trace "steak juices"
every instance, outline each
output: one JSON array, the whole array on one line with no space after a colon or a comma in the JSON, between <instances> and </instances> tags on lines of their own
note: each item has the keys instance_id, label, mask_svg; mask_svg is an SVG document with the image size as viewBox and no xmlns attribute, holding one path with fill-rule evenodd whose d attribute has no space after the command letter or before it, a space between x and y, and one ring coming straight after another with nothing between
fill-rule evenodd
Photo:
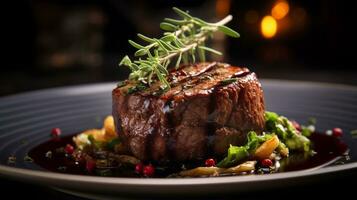
<instances>
[{"instance_id":1,"label":"steak juices","mask_svg":"<svg viewBox=\"0 0 357 200\"><path fill-rule=\"evenodd\" d=\"M246 133L253 130L259 133L263 130L265 124L264 113L264 100L262 88L255 74L246 68L237 67L226 64L214 62L210 63L202 63L183 66L179 69L171 72L168 76L168 81L171 87L168 91L163 91L159 84L153 84L147 88L137 89L137 86L129 82L125 85L114 89L112 94L113 100L113 115L117 132L120 133L119 137L127 151L141 160L170 161L182 161L204 159L210 154L222 156L226 153L229 145L242 145L246 140Z\"/></svg>"}]
</instances>

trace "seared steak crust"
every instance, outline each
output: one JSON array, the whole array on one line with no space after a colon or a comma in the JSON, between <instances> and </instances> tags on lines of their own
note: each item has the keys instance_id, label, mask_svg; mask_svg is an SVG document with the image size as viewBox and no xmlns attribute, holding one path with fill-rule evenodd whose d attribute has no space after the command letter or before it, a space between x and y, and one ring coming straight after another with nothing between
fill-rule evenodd
<instances>
[{"instance_id":1,"label":"seared steak crust","mask_svg":"<svg viewBox=\"0 0 357 200\"><path fill-rule=\"evenodd\" d=\"M201 63L195 65L185 66L176 71L170 73L168 77L171 89L160 95L160 88L158 83L145 90L128 94L128 89L134 86L129 84L123 87L119 87L113 90L113 114L117 130L120 137L130 153L142 160L153 160L160 161L173 160L180 161L201 159L212 153L220 155L225 153L230 144L239 145L245 141L247 131L254 130L260 132L264 126L264 100L261 86L255 75L246 68L236 67L220 63ZM223 81L235 77L228 82Z\"/></svg>"}]
</instances>

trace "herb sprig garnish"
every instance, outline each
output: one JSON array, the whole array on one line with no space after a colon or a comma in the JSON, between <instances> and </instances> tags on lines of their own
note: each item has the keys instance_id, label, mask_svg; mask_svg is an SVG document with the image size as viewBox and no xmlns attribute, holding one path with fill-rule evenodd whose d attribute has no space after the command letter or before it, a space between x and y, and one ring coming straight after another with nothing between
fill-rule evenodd
<instances>
[{"instance_id":1,"label":"herb sprig garnish","mask_svg":"<svg viewBox=\"0 0 357 200\"><path fill-rule=\"evenodd\" d=\"M124 65L129 67L131 71L128 79L150 85L156 77L161 83L164 88L169 88L170 86L166 79L168 73L167 69L174 57L177 57L174 67L178 68L181 63L196 62L196 55L198 54L200 61L205 62L205 51L220 55L222 53L205 45L205 41L210 37L212 37L214 32L220 31L229 36L237 38L240 37L238 33L224 25L233 19L231 15L230 15L216 23L210 23L196 17L191 16L189 13L174 7L173 10L183 19L177 20L178 19L165 18L163 22L160 24L160 28L165 31L162 38L150 38L138 33L138 37L148 44L144 46L129 39L129 43L134 47L138 49L135 53L135 57L139 58L133 62L127 55L122 59L119 65Z\"/></svg>"}]
</instances>

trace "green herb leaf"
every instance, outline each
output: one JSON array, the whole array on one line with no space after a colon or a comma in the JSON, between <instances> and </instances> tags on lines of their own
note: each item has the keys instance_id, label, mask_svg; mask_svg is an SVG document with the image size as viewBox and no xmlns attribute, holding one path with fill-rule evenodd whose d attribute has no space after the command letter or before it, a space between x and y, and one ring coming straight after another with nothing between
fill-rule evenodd
<instances>
[{"instance_id":1,"label":"green herb leaf","mask_svg":"<svg viewBox=\"0 0 357 200\"><path fill-rule=\"evenodd\" d=\"M222 32L229 36L236 38L239 38L240 37L239 33L238 33L230 28L226 26L222 25L217 27L219 28L218 29Z\"/></svg>"},{"instance_id":2,"label":"green herb leaf","mask_svg":"<svg viewBox=\"0 0 357 200\"><path fill-rule=\"evenodd\" d=\"M214 49L207 47L203 46L199 46L199 49L203 49L203 50L211 52L218 55L222 55L222 53Z\"/></svg>"},{"instance_id":3,"label":"green herb leaf","mask_svg":"<svg viewBox=\"0 0 357 200\"><path fill-rule=\"evenodd\" d=\"M161 74L157 67L154 68L154 69L157 76L159 80L163 83L164 83L165 87L170 87L170 85L169 84L165 78L162 73Z\"/></svg>"},{"instance_id":4,"label":"green herb leaf","mask_svg":"<svg viewBox=\"0 0 357 200\"><path fill-rule=\"evenodd\" d=\"M173 41L175 38L175 36L171 34L169 34L161 38L162 41L169 42Z\"/></svg>"},{"instance_id":5,"label":"green herb leaf","mask_svg":"<svg viewBox=\"0 0 357 200\"><path fill-rule=\"evenodd\" d=\"M162 22L161 24L160 22L160 27L162 30L169 31L175 31L176 30L176 26L172 24L166 22Z\"/></svg>"},{"instance_id":6,"label":"green herb leaf","mask_svg":"<svg viewBox=\"0 0 357 200\"><path fill-rule=\"evenodd\" d=\"M205 62L206 60L205 54L205 50L201 48L198 48L198 52L199 56L201 62ZM203 43L202 41L201 46L204 46L204 42Z\"/></svg>"},{"instance_id":7,"label":"green herb leaf","mask_svg":"<svg viewBox=\"0 0 357 200\"><path fill-rule=\"evenodd\" d=\"M137 57L145 55L149 52L148 51L147 49L138 49L140 50L136 51L134 55Z\"/></svg>"},{"instance_id":8,"label":"green herb leaf","mask_svg":"<svg viewBox=\"0 0 357 200\"><path fill-rule=\"evenodd\" d=\"M178 58L177 59L176 63L175 68L178 69L180 65L182 57L182 53L180 53Z\"/></svg>"},{"instance_id":9,"label":"green herb leaf","mask_svg":"<svg viewBox=\"0 0 357 200\"><path fill-rule=\"evenodd\" d=\"M155 42L155 40L144 35L139 33L140 34L137 34L138 37L147 42L151 43Z\"/></svg>"},{"instance_id":10,"label":"green herb leaf","mask_svg":"<svg viewBox=\"0 0 357 200\"><path fill-rule=\"evenodd\" d=\"M179 9L175 7L173 7L173 9L177 14L186 19L192 19L192 16L190 15L186 12Z\"/></svg>"},{"instance_id":11,"label":"green herb leaf","mask_svg":"<svg viewBox=\"0 0 357 200\"><path fill-rule=\"evenodd\" d=\"M179 20L168 18L164 18L164 22L165 21L172 24L178 25L182 25L187 23L187 21L185 20Z\"/></svg>"},{"instance_id":12,"label":"green herb leaf","mask_svg":"<svg viewBox=\"0 0 357 200\"><path fill-rule=\"evenodd\" d=\"M206 22L203 20L199 18L195 17L194 16L194 21L195 21L201 25L204 26L210 26L210 23Z\"/></svg>"},{"instance_id":13,"label":"green herb leaf","mask_svg":"<svg viewBox=\"0 0 357 200\"><path fill-rule=\"evenodd\" d=\"M130 66L132 63L129 57L127 55L120 61L119 66L123 65Z\"/></svg>"},{"instance_id":14,"label":"green herb leaf","mask_svg":"<svg viewBox=\"0 0 357 200\"><path fill-rule=\"evenodd\" d=\"M128 40L129 43L134 47L138 49L140 49L145 48L143 46L131 40Z\"/></svg>"}]
</instances>

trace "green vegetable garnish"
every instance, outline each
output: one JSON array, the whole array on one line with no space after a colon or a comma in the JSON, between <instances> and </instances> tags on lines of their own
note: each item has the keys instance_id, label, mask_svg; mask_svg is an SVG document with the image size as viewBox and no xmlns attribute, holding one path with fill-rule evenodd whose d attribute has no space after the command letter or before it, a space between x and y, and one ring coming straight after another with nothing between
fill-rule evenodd
<instances>
[{"instance_id":1,"label":"green vegetable garnish","mask_svg":"<svg viewBox=\"0 0 357 200\"><path fill-rule=\"evenodd\" d=\"M271 138L272 138L273 134L266 134L259 136L254 131L250 131L247 135L247 144L243 146L234 146L230 145L227 155L224 159L217 164L218 167L229 167L234 165L238 163L242 160L246 158L251 154L255 152L255 151L262 143Z\"/></svg>"},{"instance_id":2,"label":"green vegetable garnish","mask_svg":"<svg viewBox=\"0 0 357 200\"><path fill-rule=\"evenodd\" d=\"M246 146L234 146L230 145L227 155L224 159L217 164L217 167L227 167L232 166L237 163L243 159L247 158L249 155L249 153Z\"/></svg>"},{"instance_id":3,"label":"green vegetable garnish","mask_svg":"<svg viewBox=\"0 0 357 200\"><path fill-rule=\"evenodd\" d=\"M267 112L265 113L266 125L266 130L269 132L276 133L281 141L286 144L287 147L291 150L302 151L306 152L310 150L310 140L306 137L298 132L296 129L289 120L285 117L272 112ZM306 134L308 133L304 134L309 135L312 133Z\"/></svg>"},{"instance_id":4,"label":"green vegetable garnish","mask_svg":"<svg viewBox=\"0 0 357 200\"><path fill-rule=\"evenodd\" d=\"M310 152L311 148L311 144L309 139L303 135L299 133L289 120L285 117L279 115L273 112L265 112L265 118L266 122L264 134L260 135L253 131L250 131L247 135L247 141L246 145L242 146L230 146L228 150L227 155L224 159L217 164L218 167L229 167L234 165L247 158L254 153L261 144L270 139L275 135L277 135L279 139L280 143L276 150L282 153L287 154L289 150L305 152L305 153Z\"/></svg>"},{"instance_id":5,"label":"green vegetable garnish","mask_svg":"<svg viewBox=\"0 0 357 200\"><path fill-rule=\"evenodd\" d=\"M131 40L128 41L132 46L138 49L134 55L140 59L133 61L127 56L125 56L118 65L125 65L129 67L131 71L129 78L131 80L144 82L150 84L153 82L153 78L157 78L161 83L164 86L169 88L170 86L166 79L168 72L168 67L170 63L174 63L177 69L182 62L185 63L196 61L196 55L198 54L201 61L205 61L205 52L208 51L215 54L221 55L221 52L205 46L205 41L212 36L214 32L218 31L222 32L228 36L238 38L239 34L235 31L223 25L232 20L232 16L230 15L216 23L210 23L196 17L190 15L189 13L174 7L173 10L183 19L177 19L165 18L163 22L160 24L160 28L165 31L161 38L150 38L138 33L138 37L144 41L146 45L139 44ZM177 61L173 62L173 57L177 57Z\"/></svg>"}]
</instances>

